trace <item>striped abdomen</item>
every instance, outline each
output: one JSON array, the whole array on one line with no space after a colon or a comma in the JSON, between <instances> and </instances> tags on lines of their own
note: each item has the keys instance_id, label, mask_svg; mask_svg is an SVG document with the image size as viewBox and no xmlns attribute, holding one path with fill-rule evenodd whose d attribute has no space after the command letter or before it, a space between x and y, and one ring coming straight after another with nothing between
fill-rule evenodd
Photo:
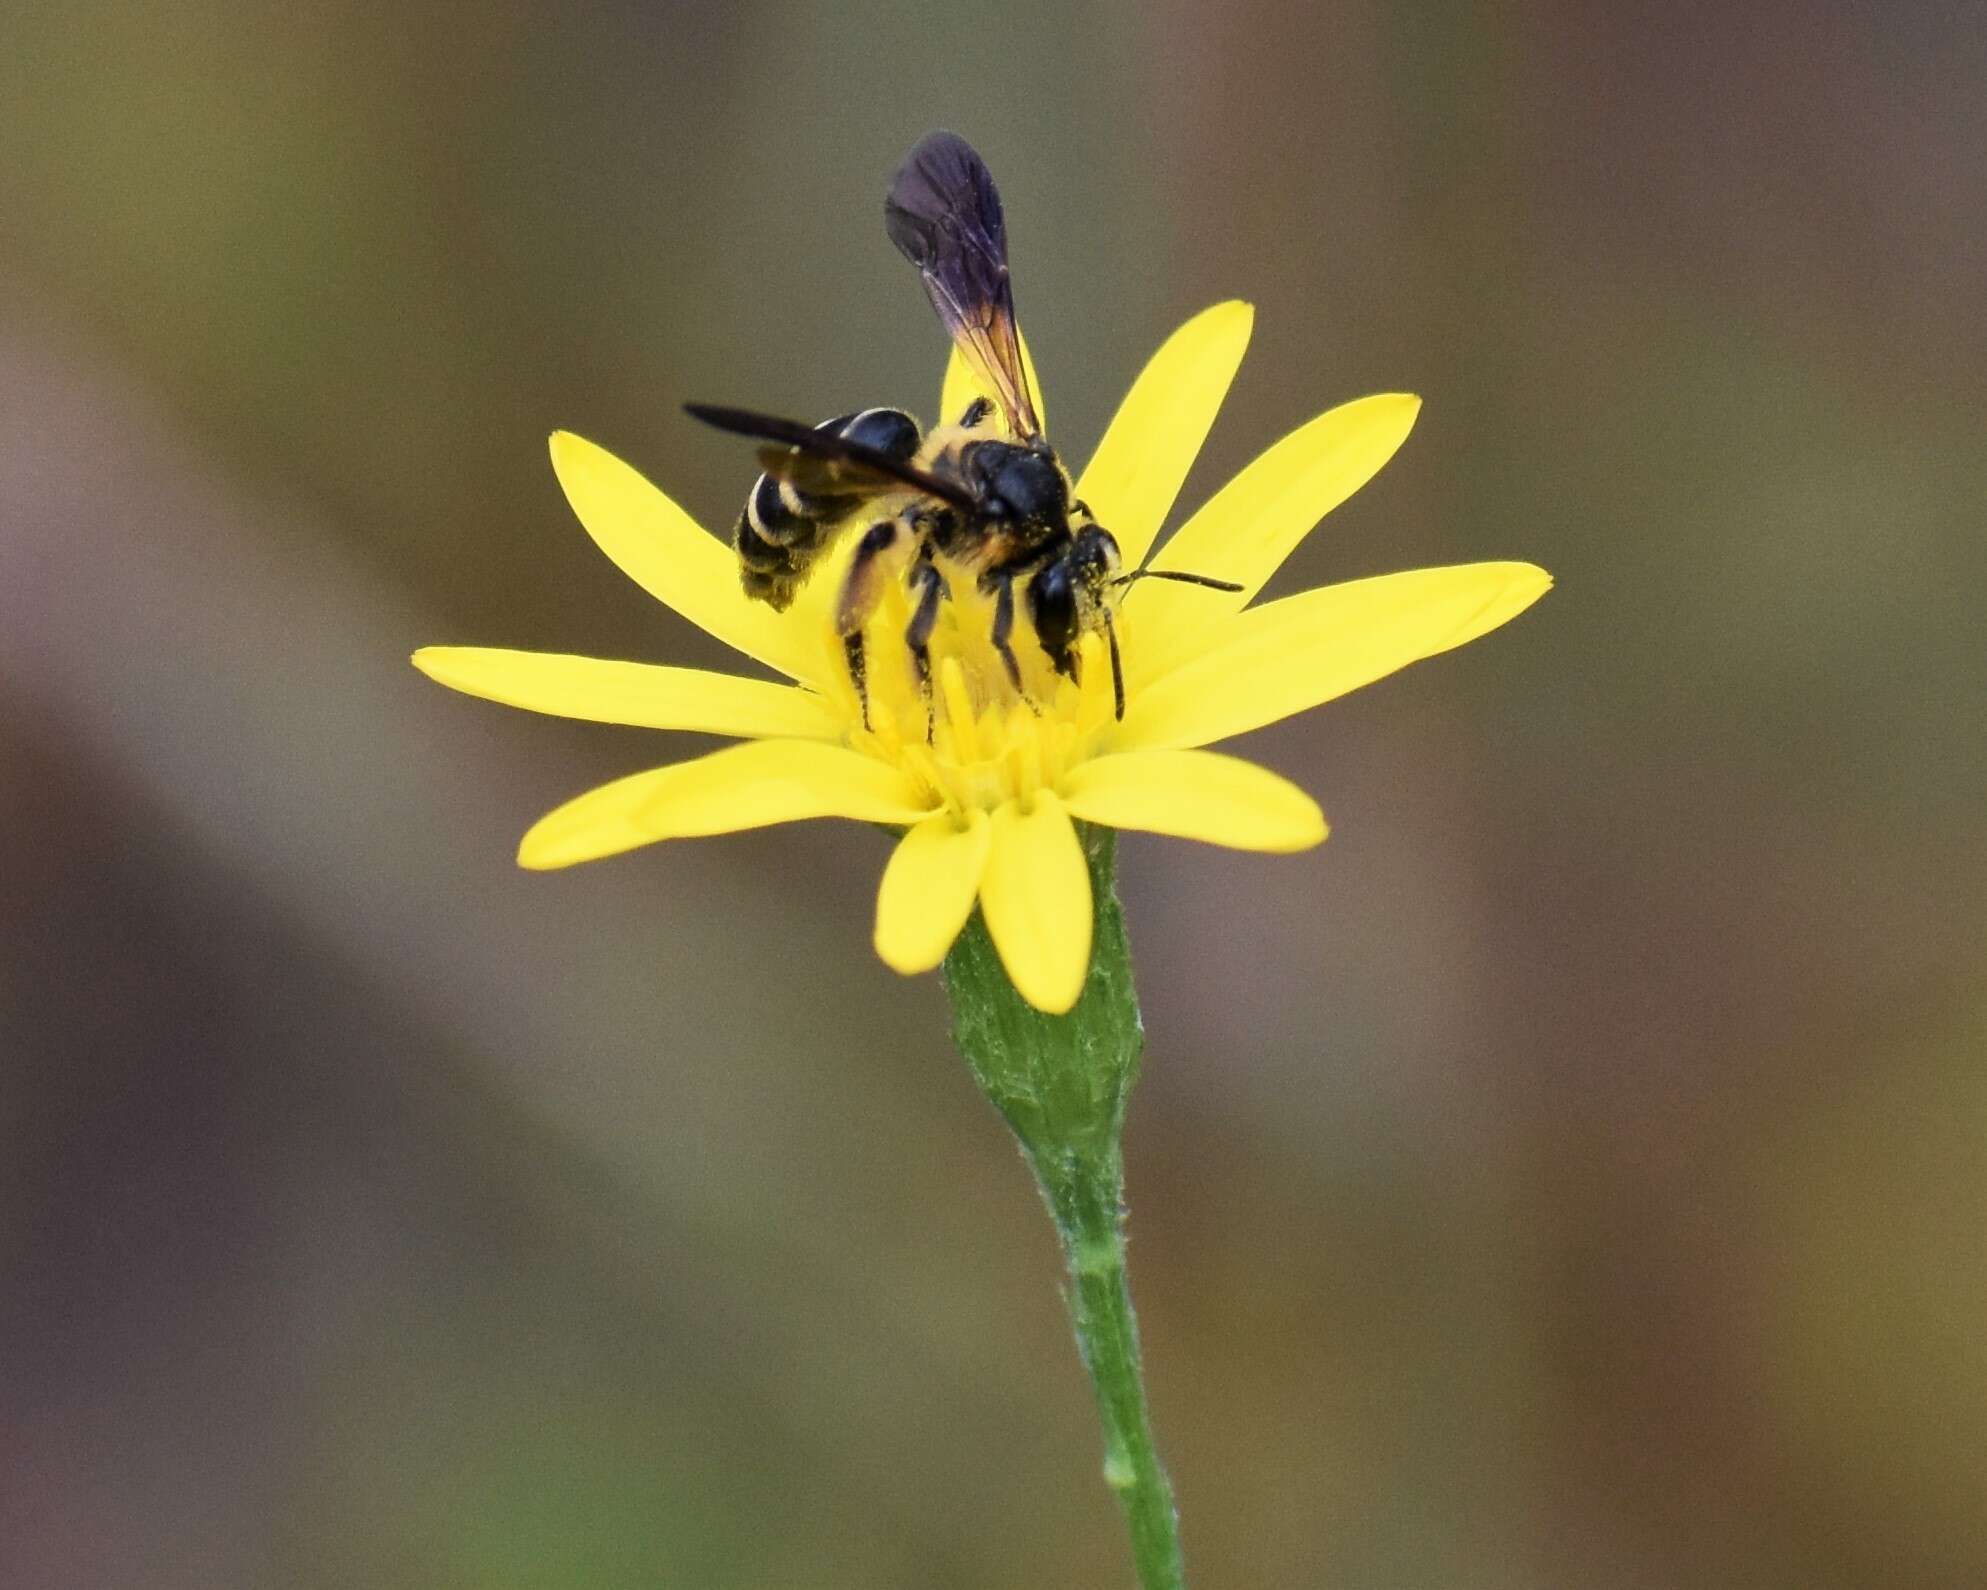
<instances>
[{"instance_id":1,"label":"striped abdomen","mask_svg":"<svg viewBox=\"0 0 1987 1590\"><path fill-rule=\"evenodd\" d=\"M817 561L866 495L874 495L873 486L838 490L830 469L820 484L803 491L793 483L764 472L755 481L734 531L745 594L783 611L790 605ZM824 421L814 429L839 435L908 462L915 457L923 440L918 422L906 412L887 408L872 408Z\"/></svg>"}]
</instances>

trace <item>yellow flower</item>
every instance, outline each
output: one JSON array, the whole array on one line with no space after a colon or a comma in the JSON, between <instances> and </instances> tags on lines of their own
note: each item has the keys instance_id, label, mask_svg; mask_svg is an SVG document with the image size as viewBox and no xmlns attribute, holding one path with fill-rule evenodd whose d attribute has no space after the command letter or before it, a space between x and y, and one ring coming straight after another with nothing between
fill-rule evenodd
<instances>
[{"instance_id":1,"label":"yellow flower","mask_svg":"<svg viewBox=\"0 0 1987 1590\"><path fill-rule=\"evenodd\" d=\"M412 660L433 679L469 694L569 718L732 736L746 743L620 779L560 806L525 833L517 859L528 868L558 868L661 840L819 817L850 818L903 829L879 889L874 939L881 958L904 974L935 968L978 903L1015 988L1045 1012L1067 1011L1083 988L1094 921L1089 876L1072 819L1256 850L1293 851L1319 844L1328 830L1316 802L1277 774L1204 747L1309 708L1498 627L1543 595L1551 579L1529 563L1485 563L1390 574L1247 605L1311 527L1376 473L1406 438L1420 406L1413 396L1386 393L1336 407L1284 438L1221 489L1172 536L1153 564L1240 583L1238 595L1157 580L1131 586L1118 619L1128 702L1115 718L1109 663L1089 638L1076 682L1055 676L1037 646L1022 645L1025 697L1015 691L991 647L986 606L957 580L931 645L937 691L928 711L901 639L910 613L900 589L887 596L868 633L870 720L865 728L828 609L840 570L822 568L785 614L744 597L735 554L629 466L571 433L552 436L552 463L577 517L609 558L656 599L793 683L631 662L470 647L426 647ZM1248 344L1253 310L1234 301L1197 315L1165 343L1131 387L1075 491L1119 541L1127 568L1146 559ZM958 415L976 388L955 352L939 412Z\"/></svg>"}]
</instances>

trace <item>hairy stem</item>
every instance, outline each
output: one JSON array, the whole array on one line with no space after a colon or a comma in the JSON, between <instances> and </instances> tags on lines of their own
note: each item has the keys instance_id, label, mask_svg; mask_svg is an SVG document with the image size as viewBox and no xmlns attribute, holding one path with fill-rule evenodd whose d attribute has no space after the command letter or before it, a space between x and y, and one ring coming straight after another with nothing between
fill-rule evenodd
<instances>
[{"instance_id":1,"label":"hairy stem","mask_svg":"<svg viewBox=\"0 0 1987 1590\"><path fill-rule=\"evenodd\" d=\"M1093 1385L1105 1442L1103 1473L1124 1510L1141 1590L1182 1590L1184 1575L1173 1492L1155 1448L1145 1390L1140 1345L1126 1276L1120 1163L1114 1154L1105 1162L1071 1164L1050 1175L1036 1167L1061 1237L1070 1275L1069 1305L1079 1346Z\"/></svg>"},{"instance_id":2,"label":"hairy stem","mask_svg":"<svg viewBox=\"0 0 1987 1590\"><path fill-rule=\"evenodd\" d=\"M1069 1014L1052 1017L1028 1006L1008 981L984 924L976 914L944 964L958 1043L983 1090L1015 1131L1056 1224L1070 1278L1068 1299L1079 1349L1091 1379L1104 1434L1104 1476L1125 1511L1140 1590L1181 1590L1185 1583L1173 1495L1154 1445L1126 1273L1121 1138L1126 1104L1139 1067L1142 1031L1122 916L1114 891L1114 834L1087 828L1082 835L1091 870L1096 922L1092 964L1082 997Z\"/></svg>"}]
</instances>

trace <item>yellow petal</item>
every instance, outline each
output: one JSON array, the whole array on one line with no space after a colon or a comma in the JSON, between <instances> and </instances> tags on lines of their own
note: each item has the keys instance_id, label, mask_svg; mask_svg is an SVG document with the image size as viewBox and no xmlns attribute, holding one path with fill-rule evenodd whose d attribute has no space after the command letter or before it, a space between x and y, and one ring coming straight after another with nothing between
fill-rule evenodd
<instances>
[{"instance_id":1,"label":"yellow petal","mask_svg":"<svg viewBox=\"0 0 1987 1590\"><path fill-rule=\"evenodd\" d=\"M822 697L793 686L693 669L564 655L479 647L427 647L413 653L412 664L437 682L470 695L537 712L590 721L743 737L839 738L846 725Z\"/></svg>"},{"instance_id":2,"label":"yellow petal","mask_svg":"<svg viewBox=\"0 0 1987 1590\"><path fill-rule=\"evenodd\" d=\"M1308 709L1408 665L1476 638L1522 612L1551 586L1550 575L1530 564L1503 561L1391 574L1313 590L1238 614L1218 625L1205 652L1133 693L1117 741L1124 748L1179 748L1205 745Z\"/></svg>"},{"instance_id":3,"label":"yellow petal","mask_svg":"<svg viewBox=\"0 0 1987 1590\"><path fill-rule=\"evenodd\" d=\"M1174 502L1223 401L1248 344L1253 321L1253 306L1232 300L1207 309L1177 330L1148 362L1125 397L1076 488L1076 495L1116 538L1128 568L1144 559Z\"/></svg>"},{"instance_id":4,"label":"yellow petal","mask_svg":"<svg viewBox=\"0 0 1987 1590\"><path fill-rule=\"evenodd\" d=\"M571 506L588 533L617 566L655 598L732 647L797 679L819 684L832 675L825 645L804 625L787 622L767 604L750 601L743 592L736 555L634 469L596 445L566 432L555 432L549 441L553 465ZM740 501L749 479L741 475Z\"/></svg>"},{"instance_id":5,"label":"yellow petal","mask_svg":"<svg viewBox=\"0 0 1987 1590\"><path fill-rule=\"evenodd\" d=\"M970 404L977 398L993 399L997 396L978 380L964 356L955 345L951 350L942 385L938 424L955 424ZM1046 431L1048 420L1032 355L1027 339L1017 328L1017 337L1021 353L1025 378L1037 419Z\"/></svg>"},{"instance_id":6,"label":"yellow petal","mask_svg":"<svg viewBox=\"0 0 1987 1590\"><path fill-rule=\"evenodd\" d=\"M1112 754L1081 764L1063 781L1061 794L1069 811L1078 818L1121 829L1137 829L1241 849L1280 852L1303 850L1322 842L1328 830L1321 810L1308 794L1289 781L1250 762L1217 753L1194 750L1150 750Z\"/></svg>"},{"instance_id":7,"label":"yellow petal","mask_svg":"<svg viewBox=\"0 0 1987 1590\"><path fill-rule=\"evenodd\" d=\"M1318 522L1373 477L1406 439L1420 409L1420 398L1405 394L1383 394L1360 399L1330 410L1279 441L1239 473L1185 523L1154 558L1153 567L1205 574L1243 585L1232 595L1163 581L1143 581L1128 594L1128 606L1141 635L1142 671L1149 677L1178 659L1219 615L1243 608Z\"/></svg>"},{"instance_id":8,"label":"yellow petal","mask_svg":"<svg viewBox=\"0 0 1987 1590\"><path fill-rule=\"evenodd\" d=\"M847 748L802 740L761 740L727 748L697 759L634 775L595 789L554 810L529 830L520 845L519 864L532 869L550 869L607 856L658 840L727 832L810 818L839 817L883 823L914 823L928 814L934 803L906 773Z\"/></svg>"},{"instance_id":9,"label":"yellow petal","mask_svg":"<svg viewBox=\"0 0 1987 1590\"><path fill-rule=\"evenodd\" d=\"M1011 982L1030 1004L1053 1015L1068 1011L1080 996L1088 971L1094 922L1088 867L1068 814L1056 796L1046 790L1036 793L1032 810L1024 814L1017 803L1004 804L993 813L990 851L981 885L981 902L990 934Z\"/></svg>"},{"instance_id":10,"label":"yellow petal","mask_svg":"<svg viewBox=\"0 0 1987 1590\"><path fill-rule=\"evenodd\" d=\"M984 813L976 810L969 814L968 826L961 828L950 812L939 812L910 829L897 844L885 871L878 897L875 938L878 955L892 968L907 975L929 971L942 961L970 914L980 885L990 847L991 826Z\"/></svg>"}]
</instances>

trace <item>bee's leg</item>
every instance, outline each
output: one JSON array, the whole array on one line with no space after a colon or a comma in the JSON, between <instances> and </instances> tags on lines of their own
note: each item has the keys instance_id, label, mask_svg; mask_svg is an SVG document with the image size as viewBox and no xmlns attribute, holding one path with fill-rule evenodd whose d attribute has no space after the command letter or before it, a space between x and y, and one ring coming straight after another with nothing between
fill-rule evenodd
<instances>
[{"instance_id":1,"label":"bee's leg","mask_svg":"<svg viewBox=\"0 0 1987 1590\"><path fill-rule=\"evenodd\" d=\"M859 701L864 729L870 728L863 632L866 622L874 612L890 579L910 549L910 539L900 519L881 520L864 531L850 562L837 605L836 627L844 642L852 683Z\"/></svg>"},{"instance_id":2,"label":"bee's leg","mask_svg":"<svg viewBox=\"0 0 1987 1590\"><path fill-rule=\"evenodd\" d=\"M937 567L927 558L922 558L910 569L909 582L918 593L917 604L905 636L912 656L921 695L927 710L927 741L931 740L935 731L935 713L929 653L929 642L938 618L941 600L950 594L947 583Z\"/></svg>"},{"instance_id":3,"label":"bee's leg","mask_svg":"<svg viewBox=\"0 0 1987 1590\"><path fill-rule=\"evenodd\" d=\"M1019 663L1012 646L1011 639L1015 616L1014 577L1010 571L994 578L995 606L991 629L991 642L1001 658L1011 682L1017 692L1023 692L1023 679Z\"/></svg>"},{"instance_id":4,"label":"bee's leg","mask_svg":"<svg viewBox=\"0 0 1987 1590\"><path fill-rule=\"evenodd\" d=\"M982 396L974 399L962 413L959 424L966 429L974 429L981 425L993 412L994 405L991 399Z\"/></svg>"}]
</instances>

